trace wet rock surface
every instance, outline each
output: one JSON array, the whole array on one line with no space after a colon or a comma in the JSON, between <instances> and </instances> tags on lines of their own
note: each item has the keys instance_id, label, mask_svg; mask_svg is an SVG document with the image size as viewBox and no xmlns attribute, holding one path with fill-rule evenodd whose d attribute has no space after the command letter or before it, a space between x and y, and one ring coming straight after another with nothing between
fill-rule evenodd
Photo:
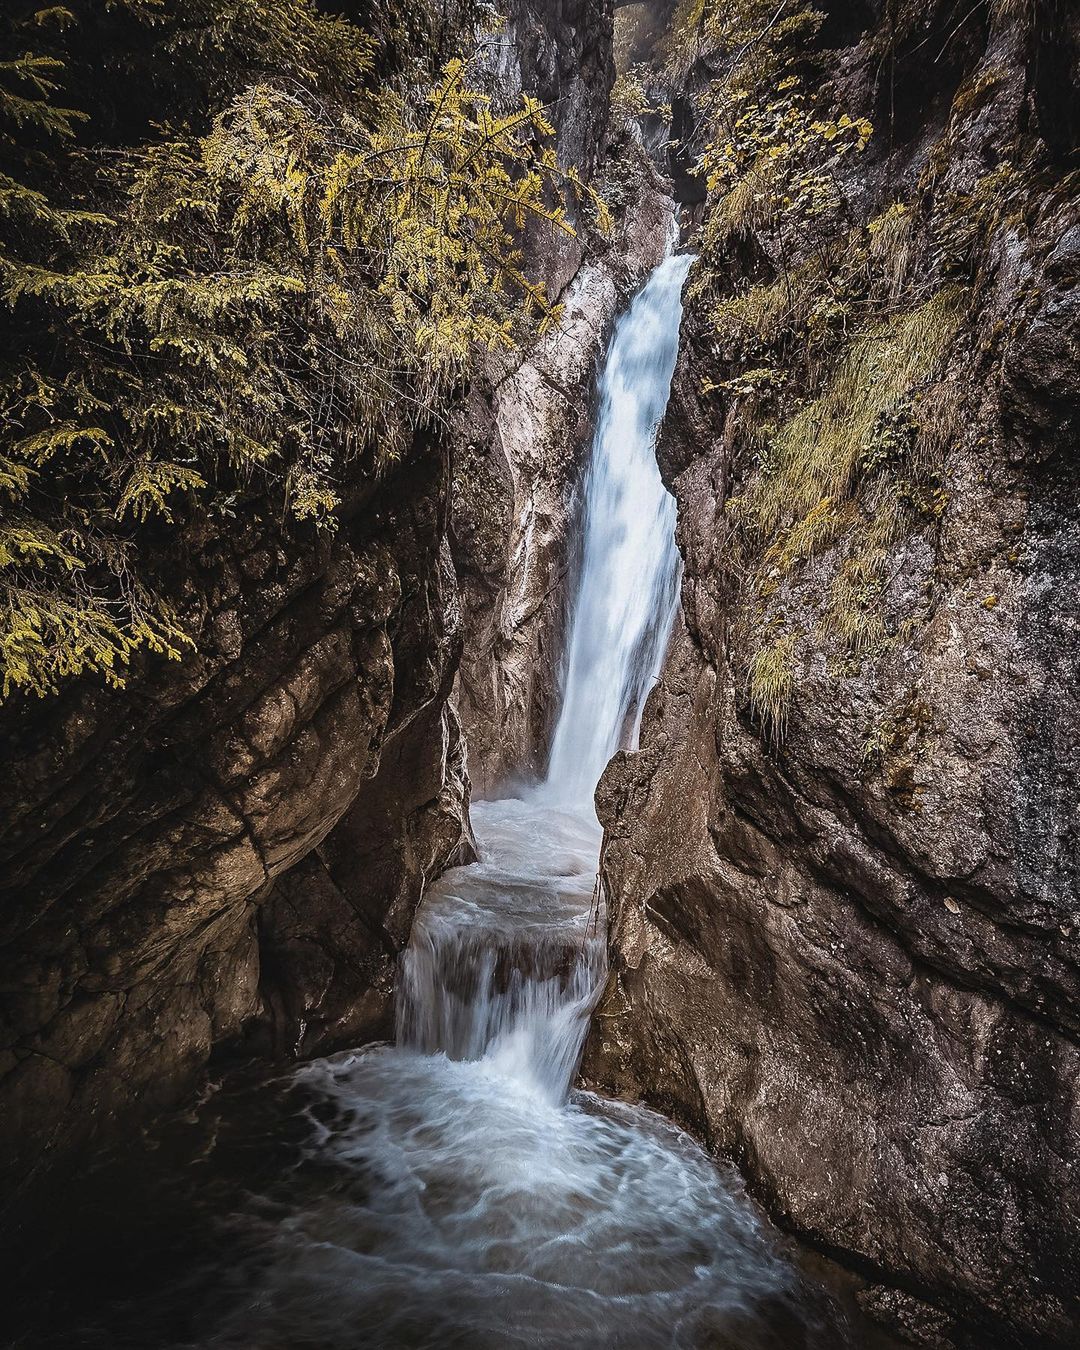
<instances>
[{"instance_id":1,"label":"wet rock surface","mask_svg":"<svg viewBox=\"0 0 1080 1350\"><path fill-rule=\"evenodd\" d=\"M191 581L192 604L204 606L199 654L179 664L147 663L121 691L76 688L53 704L9 714L3 831L5 1074L0 1084L6 1162L28 1179L41 1158L175 1101L190 1086L214 1046L275 1023L278 1043L292 1049L378 1022L385 1015L389 966L423 882L465 848L459 746L447 700L459 643L439 500L447 469L438 447L426 445L333 535L290 562L270 524L249 524L229 538L209 537ZM335 864L356 853L368 866L348 866L334 887ZM359 992L371 990L345 1021L340 1007L342 982L350 1009Z\"/></svg>"},{"instance_id":2,"label":"wet rock surface","mask_svg":"<svg viewBox=\"0 0 1080 1350\"><path fill-rule=\"evenodd\" d=\"M1078 1025L1080 671L1075 214L1050 192L1032 224L996 234L981 303L958 334L947 367L970 399L963 429L942 452L941 483L948 500L939 522L893 543L882 598L886 641L857 659L820 635L799 658L782 736L754 713L739 645L745 583L732 563L724 507L748 471L731 444L730 403L701 393L717 376L707 323L690 309L659 459L679 506L679 543L685 562L682 620L644 724L641 753L616 757L597 795L606 834L603 872L613 916L612 974L587 1054L589 1080L659 1104L738 1162L774 1215L863 1274L865 1306L924 1345L1071 1346L1080 1325L1080 1119ZM956 81L995 63L995 96L954 129L942 171L959 188L983 174L1026 96L1026 61L999 32ZM787 616L812 635L826 633L828 584L846 553L843 539L776 592ZM864 194L884 201L917 176L944 100L910 110L911 154L861 166ZM865 70L851 51L833 61L856 108Z\"/></svg>"}]
</instances>

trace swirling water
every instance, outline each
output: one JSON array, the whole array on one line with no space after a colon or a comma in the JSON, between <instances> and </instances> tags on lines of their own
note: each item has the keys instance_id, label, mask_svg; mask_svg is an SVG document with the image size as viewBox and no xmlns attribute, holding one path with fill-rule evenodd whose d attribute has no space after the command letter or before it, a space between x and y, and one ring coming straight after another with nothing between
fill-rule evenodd
<instances>
[{"instance_id":1,"label":"swirling water","mask_svg":"<svg viewBox=\"0 0 1080 1350\"><path fill-rule=\"evenodd\" d=\"M777 1350L814 1344L826 1325L805 1304L800 1280L748 1203L733 1173L719 1168L686 1135L652 1112L569 1090L604 964L593 890L599 837L594 823L542 801L480 803L475 818L483 862L448 873L421 908L405 967L398 1045L311 1063L295 1080L320 1105L305 1150L305 1167L323 1170L334 1183L283 1215L248 1214L237 1219L255 1237L248 1294L219 1325L208 1343L220 1350L379 1347L544 1347L586 1350L682 1347Z\"/></svg>"},{"instance_id":2,"label":"swirling water","mask_svg":"<svg viewBox=\"0 0 1080 1350\"><path fill-rule=\"evenodd\" d=\"M605 972L604 914L596 883L601 834L590 800L597 777L615 748L634 744L644 698L660 666L676 602L679 560L673 544L674 508L657 472L652 445L671 381L688 259L680 257L659 267L616 328L603 376L597 433L584 485L583 546L559 722L547 781L519 798L474 805L479 862L450 871L430 887L416 916L401 972L396 1043L313 1061L283 1080L212 1100L191 1117L186 1166L167 1201L140 1182L133 1187L142 1227L122 1217L121 1257L137 1272L110 1302L100 1286L117 1283L116 1259L85 1269L72 1297L89 1284L110 1309L79 1322L59 1313L60 1335L23 1338L22 1346L213 1350L510 1350L522 1346L572 1350L792 1350L843 1343L829 1300L810 1289L743 1193L735 1172L716 1164L682 1132L650 1111L570 1090ZM156 1204L154 1230L198 1233L162 1256L147 1256L138 1237Z\"/></svg>"}]
</instances>

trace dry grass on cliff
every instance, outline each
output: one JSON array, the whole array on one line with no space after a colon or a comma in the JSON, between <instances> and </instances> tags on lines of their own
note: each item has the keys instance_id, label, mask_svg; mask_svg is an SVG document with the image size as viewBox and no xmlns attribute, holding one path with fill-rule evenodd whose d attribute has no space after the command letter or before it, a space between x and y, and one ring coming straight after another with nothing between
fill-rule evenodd
<instances>
[{"instance_id":1,"label":"dry grass on cliff","mask_svg":"<svg viewBox=\"0 0 1080 1350\"><path fill-rule=\"evenodd\" d=\"M758 617L758 635L751 633L746 685L751 708L774 742L783 738L792 689L797 635L771 636L765 620L786 576L829 548L840 546L820 629L854 653L869 651L885 637L882 601L891 551L912 520L912 503L928 470L921 442L939 421L951 422L952 402L929 396L923 417L919 391L940 364L956 334L963 308L962 288L945 287L921 304L853 340L836 364L822 391L775 431L745 495L729 502L731 517L747 546L746 554L760 559L749 571L750 605ZM930 438L938 451L945 432L939 427Z\"/></svg>"},{"instance_id":2,"label":"dry grass on cliff","mask_svg":"<svg viewBox=\"0 0 1080 1350\"><path fill-rule=\"evenodd\" d=\"M824 498L838 503L850 498L860 457L871 441L879 419L926 379L948 349L960 321L962 293L957 287L945 287L925 303L855 340L841 359L822 394L782 425L771 442L772 461L757 475L747 494L747 512L765 536L806 526L808 514L820 509Z\"/></svg>"},{"instance_id":3,"label":"dry grass on cliff","mask_svg":"<svg viewBox=\"0 0 1080 1350\"><path fill-rule=\"evenodd\" d=\"M770 283L754 285L715 304L710 315L710 322L721 341L742 346L767 347L805 328L821 295L822 267L820 259L816 257L782 274ZM705 272L701 284L708 286L709 278Z\"/></svg>"},{"instance_id":4,"label":"dry grass on cliff","mask_svg":"<svg viewBox=\"0 0 1080 1350\"><path fill-rule=\"evenodd\" d=\"M788 632L754 653L749 664L747 686L751 709L774 742L782 741L786 728L787 713L794 684L794 659L798 633Z\"/></svg>"}]
</instances>

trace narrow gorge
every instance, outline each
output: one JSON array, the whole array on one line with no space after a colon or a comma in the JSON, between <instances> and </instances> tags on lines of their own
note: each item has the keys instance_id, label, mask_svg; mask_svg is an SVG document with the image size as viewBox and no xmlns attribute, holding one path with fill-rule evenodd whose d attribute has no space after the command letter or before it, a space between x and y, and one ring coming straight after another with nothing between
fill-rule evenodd
<instances>
[{"instance_id":1,"label":"narrow gorge","mask_svg":"<svg viewBox=\"0 0 1080 1350\"><path fill-rule=\"evenodd\" d=\"M62 10L18 3L0 22L0 276L11 322L2 346L0 820L0 1245L13 1280L0 1337L13 1350L392 1350L396 1347L1065 1350L1080 1338L1080 495L1079 20L1066 0L646 0L512 0L505 14L468 0L428 7L346 0L75 0Z\"/></svg>"}]
</instances>

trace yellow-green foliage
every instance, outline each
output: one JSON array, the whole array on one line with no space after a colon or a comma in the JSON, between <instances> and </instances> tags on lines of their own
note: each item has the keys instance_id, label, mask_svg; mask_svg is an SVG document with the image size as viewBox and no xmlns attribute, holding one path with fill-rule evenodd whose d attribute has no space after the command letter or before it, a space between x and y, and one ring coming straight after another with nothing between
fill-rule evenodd
<instances>
[{"instance_id":1,"label":"yellow-green foliage","mask_svg":"<svg viewBox=\"0 0 1080 1350\"><path fill-rule=\"evenodd\" d=\"M802 226L806 220L835 209L840 199L835 173L836 165L850 150L864 147L872 129L867 121L846 115L822 116L810 109L798 70L797 51L819 28L824 14L808 5L777 6L770 0L681 0L673 15L663 49L671 72L681 77L698 62L713 76L697 99L698 121L709 129L700 167L710 192L709 213L698 244L705 256L722 253L733 233L768 232L782 246L785 234Z\"/></svg>"},{"instance_id":2,"label":"yellow-green foliage","mask_svg":"<svg viewBox=\"0 0 1080 1350\"><path fill-rule=\"evenodd\" d=\"M884 626L880 611L880 598L883 587L884 552L866 549L864 540L856 539L851 555L842 562L832 585L825 621L827 630L856 652L867 650L884 636Z\"/></svg>"},{"instance_id":3,"label":"yellow-green foliage","mask_svg":"<svg viewBox=\"0 0 1080 1350\"><path fill-rule=\"evenodd\" d=\"M13 689L24 689L40 694L54 692L62 680L84 674L96 674L115 687L123 685L123 669L139 647L177 660L192 643L167 605L135 584L117 588L117 599L106 598L71 587L66 594L58 588L27 587L5 582L0 583L0 692L5 699Z\"/></svg>"},{"instance_id":4,"label":"yellow-green foliage","mask_svg":"<svg viewBox=\"0 0 1080 1350\"><path fill-rule=\"evenodd\" d=\"M696 64L704 64L711 73L723 72L716 85L726 88L752 88L776 83L787 62L788 46L811 36L820 25L825 15L810 5L776 4L774 0L679 0L669 21L667 32L658 49L669 73L681 83Z\"/></svg>"},{"instance_id":5,"label":"yellow-green foliage","mask_svg":"<svg viewBox=\"0 0 1080 1350\"><path fill-rule=\"evenodd\" d=\"M779 82L774 95L763 103L755 90L735 89L724 93L722 110L717 113L721 134L709 144L701 164L712 199L703 242L712 250L722 246L733 233L767 229L782 237L786 228L800 227L840 205L840 192L834 171L839 160L851 151L864 149L873 129L865 119L853 119L845 112L835 119L815 117L808 108L794 76Z\"/></svg>"},{"instance_id":6,"label":"yellow-green foliage","mask_svg":"<svg viewBox=\"0 0 1080 1350\"><path fill-rule=\"evenodd\" d=\"M632 68L618 75L612 87L609 102L610 115L614 125L619 128L625 127L653 109L648 92L643 81L641 69Z\"/></svg>"},{"instance_id":7,"label":"yellow-green foliage","mask_svg":"<svg viewBox=\"0 0 1080 1350\"><path fill-rule=\"evenodd\" d=\"M789 572L795 564L806 560L836 540L853 518L849 503L839 503L834 496L825 496L801 519L777 537L764 553L763 566L781 575Z\"/></svg>"},{"instance_id":8,"label":"yellow-green foliage","mask_svg":"<svg viewBox=\"0 0 1080 1350\"><path fill-rule=\"evenodd\" d=\"M683 0L668 49L672 63L692 59L712 77L695 105L702 132L700 169L708 188L706 216L697 241L701 257L686 293L709 365L701 393L715 402L733 494L726 503L726 545L736 649L742 654L750 706L775 738L782 733L797 651L822 647L825 669L842 676L887 638L885 594L900 539L914 530L932 527L950 502L943 466L963 421L964 383L950 355L960 323L988 260L987 242L1004 225L1022 226L1026 191L1022 176L1006 158L967 192L946 198L938 191L953 132L947 132L910 199L873 203L873 180L853 172L852 160L872 139L870 123L833 101L844 84L820 78L824 54L815 39L823 16L812 9L760 0ZM928 25L926 0L900 0L887 6L869 41L884 56ZM1002 70L987 66L957 92L950 128L995 94ZM1028 12L1027 0L994 0L996 21Z\"/></svg>"},{"instance_id":9,"label":"yellow-green foliage","mask_svg":"<svg viewBox=\"0 0 1080 1350\"><path fill-rule=\"evenodd\" d=\"M870 258L885 281L890 299L894 299L901 291L907 279L912 260L913 213L906 204L897 202L867 224Z\"/></svg>"},{"instance_id":10,"label":"yellow-green foliage","mask_svg":"<svg viewBox=\"0 0 1080 1350\"><path fill-rule=\"evenodd\" d=\"M707 317L722 350L733 357L743 357L774 348L790 335L799 334L811 340L822 327L826 305L840 303L842 296L825 285L824 260L819 254L781 273L773 281L759 283L717 300L711 298L712 282L707 268L702 268L701 281L694 279L688 292L691 299L699 293L709 296Z\"/></svg>"},{"instance_id":11,"label":"yellow-green foliage","mask_svg":"<svg viewBox=\"0 0 1080 1350\"><path fill-rule=\"evenodd\" d=\"M799 288L793 276L785 274L772 283L755 285L722 300L713 307L710 317L712 325L718 334L729 335L743 342L756 340L764 345L770 345L778 339L786 328L796 323L800 300L804 292Z\"/></svg>"},{"instance_id":12,"label":"yellow-green foliage","mask_svg":"<svg viewBox=\"0 0 1080 1350\"><path fill-rule=\"evenodd\" d=\"M1003 222L1018 219L1024 195L1024 180L1018 169L1008 161L1003 161L994 170L978 179L970 192L949 194L937 221L936 234L941 258L950 268L966 270L979 249Z\"/></svg>"},{"instance_id":13,"label":"yellow-green foliage","mask_svg":"<svg viewBox=\"0 0 1080 1350\"><path fill-rule=\"evenodd\" d=\"M980 69L962 84L953 99L950 111L951 118L962 118L968 116L986 103L996 86L1008 78L1008 67L998 63Z\"/></svg>"},{"instance_id":14,"label":"yellow-green foliage","mask_svg":"<svg viewBox=\"0 0 1080 1350\"><path fill-rule=\"evenodd\" d=\"M670 75L681 84L694 65L707 51L705 29L708 0L677 0L665 33L658 44L658 53Z\"/></svg>"},{"instance_id":15,"label":"yellow-green foliage","mask_svg":"<svg viewBox=\"0 0 1080 1350\"><path fill-rule=\"evenodd\" d=\"M798 634L789 632L767 642L754 651L749 662L747 686L751 708L763 725L771 739L781 741L785 731L788 708L794 685L794 665Z\"/></svg>"},{"instance_id":16,"label":"yellow-green foliage","mask_svg":"<svg viewBox=\"0 0 1080 1350\"><path fill-rule=\"evenodd\" d=\"M129 23L144 22L197 88L223 92L203 132L153 127L138 147L94 159L75 146L28 173L26 137L54 147L72 141L82 116L57 102L66 63L55 57L22 56L0 64L0 212L11 225L0 247L0 287L26 340L26 354L0 371L0 404L5 426L0 478L11 526L0 585L0 644L4 687L47 693L67 676L93 670L115 681L136 646L178 654L184 636L170 606L143 583L144 530L182 524L197 496L209 507L251 487L279 498L296 519L332 525L344 473L376 473L398 456L463 376L478 349L510 346L528 323L548 324L555 311L524 269L520 242L529 223L570 233L561 202L564 189L590 197L573 172L557 165L543 108L529 98L511 112L497 112L455 58L428 89L378 85L376 38L346 19L327 18L311 0L117 0ZM65 200L65 174L74 173L94 202Z\"/></svg>"},{"instance_id":17,"label":"yellow-green foliage","mask_svg":"<svg viewBox=\"0 0 1080 1350\"><path fill-rule=\"evenodd\" d=\"M918 463L906 467L914 477L906 495L894 470L913 458L921 429L915 412L918 387L926 382L948 350L962 314L963 292L948 286L916 308L855 339L837 362L822 392L781 425L773 434L761 467L753 475L743 496L730 499L726 508L738 534L750 537L748 553L759 558L748 577L756 613L792 570L843 539L847 551L831 583L824 628L854 651L866 651L885 634L879 606L889 548L904 530L906 505L926 513L941 514L922 499ZM860 485L869 474L872 485L860 496Z\"/></svg>"}]
</instances>

